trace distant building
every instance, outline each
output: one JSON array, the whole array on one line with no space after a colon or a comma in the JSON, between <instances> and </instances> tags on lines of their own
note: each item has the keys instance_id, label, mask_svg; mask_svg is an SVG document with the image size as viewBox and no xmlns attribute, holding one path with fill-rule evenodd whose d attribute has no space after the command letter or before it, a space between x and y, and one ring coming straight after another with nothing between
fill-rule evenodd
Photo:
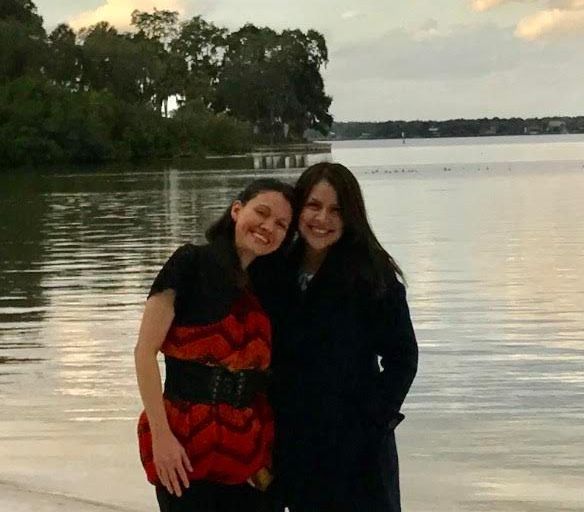
<instances>
[{"instance_id":1,"label":"distant building","mask_svg":"<svg viewBox=\"0 0 584 512\"><path fill-rule=\"evenodd\" d=\"M526 130L527 130L527 134L532 135L542 134L542 127L539 123L535 122L532 122L527 125Z\"/></svg>"},{"instance_id":2,"label":"distant building","mask_svg":"<svg viewBox=\"0 0 584 512\"><path fill-rule=\"evenodd\" d=\"M428 130L430 136L435 137L439 137L440 135L440 131L439 127L435 126L431 126Z\"/></svg>"},{"instance_id":3,"label":"distant building","mask_svg":"<svg viewBox=\"0 0 584 512\"><path fill-rule=\"evenodd\" d=\"M555 133L564 134L568 133L567 127L565 121L561 120L550 120L547 125L546 132L549 133Z\"/></svg>"}]
</instances>

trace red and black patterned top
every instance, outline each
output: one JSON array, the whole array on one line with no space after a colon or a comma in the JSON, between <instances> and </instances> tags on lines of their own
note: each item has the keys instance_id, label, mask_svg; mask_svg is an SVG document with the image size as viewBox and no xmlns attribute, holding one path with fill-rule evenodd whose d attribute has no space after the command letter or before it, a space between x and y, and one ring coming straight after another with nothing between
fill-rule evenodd
<instances>
[{"instance_id":1,"label":"red and black patterned top","mask_svg":"<svg viewBox=\"0 0 584 512\"><path fill-rule=\"evenodd\" d=\"M229 277L231 259L230 248L216 243L206 246L184 245L175 252L163 267L153 284L150 295L171 288L175 290L175 317L161 348L163 355L178 359L194 361L213 366L222 366L232 371L247 369L266 371L270 365L271 351L271 327L269 319L256 297L249 290L237 288ZM258 394L249 407L237 408L225 403L206 404L163 398L171 430L185 449L194 470L189 475L190 480L206 480L228 484L236 484L244 482L262 468L271 466L271 452L274 434L272 411L264 394ZM160 484L153 461L152 439L147 417L144 411L140 417L138 427L140 455L148 480L155 485Z\"/></svg>"}]
</instances>

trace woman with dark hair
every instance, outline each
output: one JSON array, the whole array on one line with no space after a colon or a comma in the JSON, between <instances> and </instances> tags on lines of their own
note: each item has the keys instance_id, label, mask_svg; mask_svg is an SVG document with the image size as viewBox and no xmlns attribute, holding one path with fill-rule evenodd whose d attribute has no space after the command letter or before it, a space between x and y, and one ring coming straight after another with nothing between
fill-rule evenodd
<instances>
[{"instance_id":1,"label":"woman with dark hair","mask_svg":"<svg viewBox=\"0 0 584 512\"><path fill-rule=\"evenodd\" d=\"M394 429L403 418L400 409L417 370L417 345L407 305L402 271L374 235L369 224L360 187L353 174L341 164L320 163L307 168L296 184L296 203L300 211L298 222L299 237L286 261L274 265L269 280L264 272L254 275L254 281L270 306L275 328L274 335L272 400L276 415L276 442L274 452L275 481L272 490L292 512L366 511L398 512L400 508L398 465ZM277 284L274 276L284 276Z\"/></svg>"},{"instance_id":2,"label":"woman with dark hair","mask_svg":"<svg viewBox=\"0 0 584 512\"><path fill-rule=\"evenodd\" d=\"M266 374L271 358L271 326L269 318L249 286L247 269L254 259L285 249L292 235L289 229L293 216L293 188L274 179L259 179L248 186L207 233L208 245L183 245L168 260L154 281L146 303L135 353L136 373L145 410L140 417L138 427L140 455L148 480L155 485L160 511L165 512L257 511L268 506L266 495L260 491L269 484L273 435L273 416L266 398ZM157 358L158 351L165 355L166 375L163 392Z\"/></svg>"}]
</instances>

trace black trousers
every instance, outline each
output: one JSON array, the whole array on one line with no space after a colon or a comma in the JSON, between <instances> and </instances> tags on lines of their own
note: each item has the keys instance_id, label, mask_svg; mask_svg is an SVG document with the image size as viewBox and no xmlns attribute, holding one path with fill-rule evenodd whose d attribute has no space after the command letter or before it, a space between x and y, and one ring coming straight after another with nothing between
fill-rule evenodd
<instances>
[{"instance_id":1,"label":"black trousers","mask_svg":"<svg viewBox=\"0 0 584 512\"><path fill-rule=\"evenodd\" d=\"M255 489L248 484L228 485L204 481L192 481L188 489L184 489L181 497L171 494L162 486L156 488L156 494L159 506L161 512L271 512L274 507L273 501L269 494Z\"/></svg>"}]
</instances>

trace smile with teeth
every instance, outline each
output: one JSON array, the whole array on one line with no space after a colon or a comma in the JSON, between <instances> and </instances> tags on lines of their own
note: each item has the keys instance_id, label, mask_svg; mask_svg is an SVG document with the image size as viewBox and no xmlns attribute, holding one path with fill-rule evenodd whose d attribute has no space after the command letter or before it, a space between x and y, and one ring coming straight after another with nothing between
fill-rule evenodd
<instances>
[{"instance_id":1,"label":"smile with teeth","mask_svg":"<svg viewBox=\"0 0 584 512\"><path fill-rule=\"evenodd\" d=\"M310 226L309 228L312 233L318 236L325 236L331 233L332 231L327 229L319 228L314 226Z\"/></svg>"},{"instance_id":2,"label":"smile with teeth","mask_svg":"<svg viewBox=\"0 0 584 512\"><path fill-rule=\"evenodd\" d=\"M266 245L270 243L269 239L265 236L255 231L252 231L251 233L254 238L261 243Z\"/></svg>"}]
</instances>

